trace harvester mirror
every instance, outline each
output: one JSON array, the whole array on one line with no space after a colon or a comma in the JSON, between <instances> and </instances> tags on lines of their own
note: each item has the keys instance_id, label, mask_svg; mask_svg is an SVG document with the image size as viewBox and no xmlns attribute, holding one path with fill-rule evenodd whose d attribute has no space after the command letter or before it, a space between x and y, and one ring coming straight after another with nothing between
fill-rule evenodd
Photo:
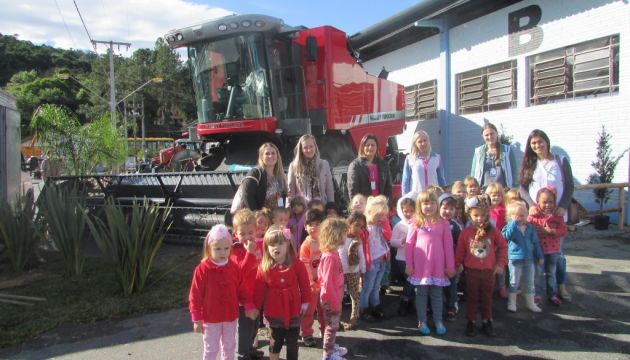
<instances>
[{"instance_id":1,"label":"harvester mirror","mask_svg":"<svg viewBox=\"0 0 630 360\"><path fill-rule=\"evenodd\" d=\"M315 61L317 60L317 56L318 46L316 37L312 36L308 36L306 40L306 57L307 61Z\"/></svg>"}]
</instances>

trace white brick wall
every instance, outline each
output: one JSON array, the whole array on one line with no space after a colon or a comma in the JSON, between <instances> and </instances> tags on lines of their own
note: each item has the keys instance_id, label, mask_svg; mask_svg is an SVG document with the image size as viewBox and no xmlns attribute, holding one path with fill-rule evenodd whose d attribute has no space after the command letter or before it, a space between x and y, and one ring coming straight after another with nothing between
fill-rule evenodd
<instances>
[{"instance_id":1,"label":"white brick wall","mask_svg":"<svg viewBox=\"0 0 630 360\"><path fill-rule=\"evenodd\" d=\"M503 125L507 133L514 136L517 153L522 154L528 133L535 128L543 129L550 137L553 151L564 154L570 158L576 183L583 184L592 170L590 163L595 158L595 142L602 123L613 136L614 154L630 146L630 6L623 1L569 0L531 0L521 2L452 29L450 33L451 53L451 65L452 111L456 112L457 105L455 75L462 72L514 59L518 60L518 107L514 109L464 115L452 115L450 123L450 138L445 141L450 147L451 156L448 160L452 181L469 174L473 148L482 143L480 128L485 118L498 126ZM613 34L620 34L620 91L617 95L586 99L570 100L553 104L530 106L527 100L529 83L527 56ZM390 71L390 79L408 85L437 78L439 71L439 35L372 60L365 64L366 70L376 74L383 65ZM543 10L539 25L543 32L543 40L538 49L517 57L508 57L508 13L536 4ZM439 152L443 144L439 140L439 125L437 121L419 122L420 127L425 128L431 135L434 148ZM615 182L630 182L629 157L627 153L617 168ZM410 122L403 142L408 140L416 127ZM586 202L592 198L589 192L577 196ZM444 87L438 84L438 91Z\"/></svg>"}]
</instances>

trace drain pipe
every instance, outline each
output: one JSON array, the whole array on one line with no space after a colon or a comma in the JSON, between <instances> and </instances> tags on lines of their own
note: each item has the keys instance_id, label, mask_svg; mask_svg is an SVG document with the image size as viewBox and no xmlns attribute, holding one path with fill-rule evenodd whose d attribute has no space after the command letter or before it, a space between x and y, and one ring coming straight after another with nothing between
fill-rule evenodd
<instances>
[{"instance_id":1,"label":"drain pipe","mask_svg":"<svg viewBox=\"0 0 630 360\"><path fill-rule=\"evenodd\" d=\"M451 62L449 21L447 16L443 15L436 19L420 20L415 22L413 26L424 28L438 28L440 37L440 68L438 80L438 100L437 104L438 110L438 118L440 126L441 143L443 144L441 151L441 158L449 160L451 152L449 139L450 135L451 99ZM451 179L452 169L452 164L448 160L448 166L445 167L445 177L447 181ZM439 91L441 87L442 91Z\"/></svg>"}]
</instances>

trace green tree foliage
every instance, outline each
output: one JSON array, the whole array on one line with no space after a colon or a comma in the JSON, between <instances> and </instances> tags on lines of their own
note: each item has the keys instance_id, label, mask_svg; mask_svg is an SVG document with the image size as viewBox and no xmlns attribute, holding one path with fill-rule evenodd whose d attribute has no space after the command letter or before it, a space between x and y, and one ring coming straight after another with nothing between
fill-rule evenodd
<instances>
[{"instance_id":1,"label":"green tree foliage","mask_svg":"<svg viewBox=\"0 0 630 360\"><path fill-rule=\"evenodd\" d=\"M597 146L596 160L590 163L596 173L591 174L588 179L588 183L593 184L597 184L612 183L614 180L614 175L616 167L618 163L628 150L627 149L617 156L612 156L612 147L611 143L612 135L606 131L605 125L602 125L602 129L596 142ZM604 204L608 201L613 190L611 189L593 189L596 201L600 206L600 210L602 210Z\"/></svg>"},{"instance_id":2,"label":"green tree foliage","mask_svg":"<svg viewBox=\"0 0 630 360\"><path fill-rule=\"evenodd\" d=\"M64 107L47 104L37 109L31 123L32 130L37 134L43 152L47 154L52 158L64 161L66 172L78 175L92 172L99 163L120 163L124 160L125 145L124 140L117 131L113 129L108 114L95 121L82 125L75 116Z\"/></svg>"}]
</instances>

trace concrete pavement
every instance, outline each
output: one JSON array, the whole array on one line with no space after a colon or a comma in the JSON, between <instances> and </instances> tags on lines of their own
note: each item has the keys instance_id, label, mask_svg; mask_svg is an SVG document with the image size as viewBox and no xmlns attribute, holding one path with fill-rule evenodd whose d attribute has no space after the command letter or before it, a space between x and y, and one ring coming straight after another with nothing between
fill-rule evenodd
<instances>
[{"instance_id":1,"label":"concrete pavement","mask_svg":"<svg viewBox=\"0 0 630 360\"><path fill-rule=\"evenodd\" d=\"M558 308L545 305L542 313L535 314L521 308L516 314L506 312L506 301L495 298L495 327L498 336L492 340L481 334L471 339L464 335L465 321L465 310L460 311L456 322L446 324L448 332L444 337L431 336L420 337L415 329L416 321L412 316L400 317L396 315L398 300L397 295L387 295L383 298L388 318L376 324L362 324L360 330L338 333L338 343L350 349L347 359L488 359L516 358L521 359L545 358L550 359L630 359L630 265L630 233L613 230L598 232L587 226L570 235L566 247L573 301ZM0 351L1 359L201 359L202 337L193 333L187 309L175 310L118 320L105 321L93 324L64 326L22 345ZM317 348L300 347L300 359L320 359L322 354L320 341Z\"/></svg>"}]
</instances>

